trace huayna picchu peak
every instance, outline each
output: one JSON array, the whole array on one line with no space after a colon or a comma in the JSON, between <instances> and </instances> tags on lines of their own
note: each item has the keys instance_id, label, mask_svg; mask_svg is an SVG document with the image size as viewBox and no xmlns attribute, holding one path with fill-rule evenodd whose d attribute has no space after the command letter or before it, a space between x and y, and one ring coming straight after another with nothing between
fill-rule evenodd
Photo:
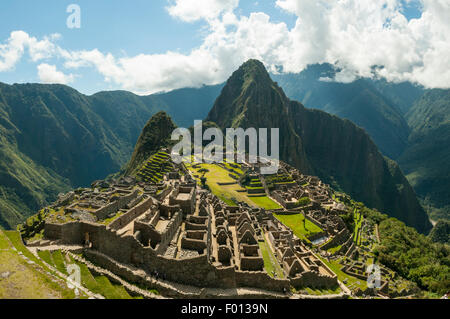
<instances>
[{"instance_id":1,"label":"huayna picchu peak","mask_svg":"<svg viewBox=\"0 0 450 319\"><path fill-rule=\"evenodd\" d=\"M337 188L342 190L370 207L375 208L401 220L422 232L428 232L432 227L425 212L419 203L413 190L396 163L382 155L366 132L349 121L328 114L322 111L305 108L301 103L289 100L279 86L271 80L263 64L256 60L250 60L242 65L229 79L215 103L206 120L214 122L222 129L230 127L280 128L280 159L308 174L317 175Z\"/></svg>"}]
</instances>

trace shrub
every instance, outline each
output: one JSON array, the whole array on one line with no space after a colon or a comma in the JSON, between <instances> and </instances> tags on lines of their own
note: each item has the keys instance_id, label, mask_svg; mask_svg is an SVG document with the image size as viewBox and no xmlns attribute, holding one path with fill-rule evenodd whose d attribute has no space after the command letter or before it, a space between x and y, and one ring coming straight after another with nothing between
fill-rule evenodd
<instances>
[{"instance_id":1,"label":"shrub","mask_svg":"<svg viewBox=\"0 0 450 319\"><path fill-rule=\"evenodd\" d=\"M303 197L301 198L297 201L297 204L300 206L305 206L309 204L311 202L309 197Z\"/></svg>"}]
</instances>

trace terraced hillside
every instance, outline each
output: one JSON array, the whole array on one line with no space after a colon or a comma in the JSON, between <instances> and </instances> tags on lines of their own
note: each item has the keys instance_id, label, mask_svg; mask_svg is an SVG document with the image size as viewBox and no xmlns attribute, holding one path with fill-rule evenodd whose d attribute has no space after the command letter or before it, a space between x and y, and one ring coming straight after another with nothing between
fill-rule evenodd
<instances>
[{"instance_id":1,"label":"terraced hillside","mask_svg":"<svg viewBox=\"0 0 450 319\"><path fill-rule=\"evenodd\" d=\"M74 259L73 257L58 250L54 251L43 250L38 252L38 256L48 264L67 276L67 265L75 264L80 267L81 277L81 284L92 292L108 299L133 299L124 288L123 286L113 283L105 276L93 273L89 269L85 264Z\"/></svg>"},{"instance_id":2,"label":"terraced hillside","mask_svg":"<svg viewBox=\"0 0 450 319\"><path fill-rule=\"evenodd\" d=\"M167 152L159 151L148 159L137 173L137 177L141 180L145 182L152 183L157 183L161 181L165 173L169 172L172 167L170 160L170 156Z\"/></svg>"},{"instance_id":3,"label":"terraced hillside","mask_svg":"<svg viewBox=\"0 0 450 319\"><path fill-rule=\"evenodd\" d=\"M295 182L290 174L278 173L277 174L269 175L265 177L265 180L267 185L269 189L273 189L274 187L278 185L289 184L295 183Z\"/></svg>"}]
</instances>

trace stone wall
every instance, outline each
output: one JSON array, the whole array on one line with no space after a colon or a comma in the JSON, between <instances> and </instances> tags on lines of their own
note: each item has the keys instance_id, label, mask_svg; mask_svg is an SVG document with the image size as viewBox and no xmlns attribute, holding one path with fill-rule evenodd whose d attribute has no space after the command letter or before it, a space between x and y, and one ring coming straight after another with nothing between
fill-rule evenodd
<instances>
[{"instance_id":1,"label":"stone wall","mask_svg":"<svg viewBox=\"0 0 450 319\"><path fill-rule=\"evenodd\" d=\"M258 256L255 257L251 256L246 256L241 253L240 258L241 269L244 270L249 270L256 271L254 270L262 271L264 267L264 261L262 257Z\"/></svg>"},{"instance_id":2,"label":"stone wall","mask_svg":"<svg viewBox=\"0 0 450 319\"><path fill-rule=\"evenodd\" d=\"M109 227L110 228L114 230L117 230L123 227L128 224L135 219L140 216L144 213L151 207L154 202L153 198L149 197L139 204L130 209L128 212L123 215L119 217L110 224Z\"/></svg>"},{"instance_id":3,"label":"stone wall","mask_svg":"<svg viewBox=\"0 0 450 319\"><path fill-rule=\"evenodd\" d=\"M338 284L337 277L336 275L332 277L322 275L316 272L305 271L298 276L290 279L292 286L296 288L308 287L315 288L319 288L328 289L336 287Z\"/></svg>"},{"instance_id":4,"label":"stone wall","mask_svg":"<svg viewBox=\"0 0 450 319\"><path fill-rule=\"evenodd\" d=\"M347 228L344 228L329 241L322 246L321 248L324 250L326 250L330 248L335 247L344 243L348 240L350 234Z\"/></svg>"},{"instance_id":5,"label":"stone wall","mask_svg":"<svg viewBox=\"0 0 450 319\"><path fill-rule=\"evenodd\" d=\"M168 258L160 255L151 247L144 247L135 237L130 235L120 236L113 230L101 225L82 222L74 222L65 224L52 224L46 223L45 232L47 238L56 239L61 238L65 244L73 244L82 245L84 241L84 234L88 233L93 249L120 263L135 266L149 273L156 271L170 281L193 286L200 287L234 288L239 287L252 287L281 292L284 288L289 291L289 279L273 279L264 271L257 272L249 271L239 271L231 266L217 268L209 263L207 253L196 257L183 259ZM102 264L102 261L97 260L101 266L114 272L116 271L112 265ZM123 277L131 282L131 278ZM120 275L131 276L124 274L116 273Z\"/></svg>"},{"instance_id":6,"label":"stone wall","mask_svg":"<svg viewBox=\"0 0 450 319\"><path fill-rule=\"evenodd\" d=\"M181 241L181 246L183 249L194 250L201 252L199 253L203 252L203 250L207 248L207 232L205 231L189 231L185 232L183 237Z\"/></svg>"},{"instance_id":7,"label":"stone wall","mask_svg":"<svg viewBox=\"0 0 450 319\"><path fill-rule=\"evenodd\" d=\"M235 271L236 285L239 287L252 287L274 291L282 292L284 287L288 292L290 283L288 279L283 279L273 278L268 275L265 271L256 272L244 271Z\"/></svg>"},{"instance_id":8,"label":"stone wall","mask_svg":"<svg viewBox=\"0 0 450 319\"><path fill-rule=\"evenodd\" d=\"M137 189L135 191L128 195L122 196L120 197L115 201L95 211L94 212L94 213L99 220L102 220L112 213L116 212L125 207L132 200L136 198L138 194L138 193Z\"/></svg>"}]
</instances>

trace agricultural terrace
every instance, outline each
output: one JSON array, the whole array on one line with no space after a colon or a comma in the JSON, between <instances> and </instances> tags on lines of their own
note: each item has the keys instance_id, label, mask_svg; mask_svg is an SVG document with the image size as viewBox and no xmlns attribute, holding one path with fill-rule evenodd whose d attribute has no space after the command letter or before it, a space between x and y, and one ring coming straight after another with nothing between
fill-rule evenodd
<instances>
[{"instance_id":1,"label":"agricultural terrace","mask_svg":"<svg viewBox=\"0 0 450 319\"><path fill-rule=\"evenodd\" d=\"M276 185L281 185L292 184L296 183L293 179L291 175L287 174L275 174L271 175L265 176L265 181L269 189L273 189Z\"/></svg>"},{"instance_id":2,"label":"agricultural terrace","mask_svg":"<svg viewBox=\"0 0 450 319\"><path fill-rule=\"evenodd\" d=\"M363 217L361 213L355 208L353 212L353 216L355 225L353 236L353 238L354 242L358 245L361 245L361 228L363 220Z\"/></svg>"},{"instance_id":3,"label":"agricultural terrace","mask_svg":"<svg viewBox=\"0 0 450 319\"><path fill-rule=\"evenodd\" d=\"M340 261L340 260L325 259L319 255L316 256L321 259L338 277L338 280L344 283L349 289L354 290L359 288L363 291L367 289L367 281L351 276L347 274L341 270L343 266L342 265Z\"/></svg>"},{"instance_id":4,"label":"agricultural terrace","mask_svg":"<svg viewBox=\"0 0 450 319\"><path fill-rule=\"evenodd\" d=\"M236 205L236 201L241 202L245 202L254 207L256 206L267 209L277 209L282 207L266 196L265 192L252 196L248 194L248 190L239 185L239 179L244 172L240 164L231 164L226 162L218 164L196 163L191 163L185 162L185 166L192 174L197 181L200 182L202 177L206 177L206 184L213 194L229 205Z\"/></svg>"},{"instance_id":5,"label":"agricultural terrace","mask_svg":"<svg viewBox=\"0 0 450 319\"><path fill-rule=\"evenodd\" d=\"M160 182L165 174L171 170L170 156L167 152L160 151L152 155L148 160L137 173L137 177L141 180L145 182L156 183Z\"/></svg>"},{"instance_id":6,"label":"agricultural terrace","mask_svg":"<svg viewBox=\"0 0 450 319\"><path fill-rule=\"evenodd\" d=\"M32 254L23 244L19 232L15 231L4 231L0 230L0 271L2 284L0 288L0 299L53 299L57 298L70 299L75 298L75 293L65 285L65 281L48 268L47 268L43 262ZM78 298L88 298L83 293Z\"/></svg>"},{"instance_id":7,"label":"agricultural terrace","mask_svg":"<svg viewBox=\"0 0 450 319\"><path fill-rule=\"evenodd\" d=\"M81 275L81 284L92 292L103 296L107 299L134 299L128 293L123 286L112 282L105 276L92 273L85 264L75 260L69 255L67 255L58 250L54 251L43 250L38 252L38 256L48 264L59 270L62 274L68 275L67 270L67 266L70 264L75 264L80 267ZM142 299L141 296L135 299Z\"/></svg>"}]
</instances>

